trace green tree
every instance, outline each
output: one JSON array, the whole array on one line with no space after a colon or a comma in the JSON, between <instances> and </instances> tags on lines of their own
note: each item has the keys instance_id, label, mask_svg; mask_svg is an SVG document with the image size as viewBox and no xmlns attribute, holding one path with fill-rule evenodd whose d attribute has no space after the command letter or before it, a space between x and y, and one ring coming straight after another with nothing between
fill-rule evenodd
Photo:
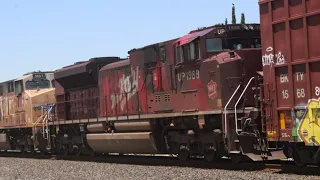
<instances>
[{"instance_id":1,"label":"green tree","mask_svg":"<svg viewBox=\"0 0 320 180\"><path fill-rule=\"evenodd\" d=\"M233 3L232 6L232 24L236 24L236 18L235 11L235 7Z\"/></svg>"},{"instance_id":2,"label":"green tree","mask_svg":"<svg viewBox=\"0 0 320 180\"><path fill-rule=\"evenodd\" d=\"M226 17L225 21L225 25L229 24L228 23L228 19Z\"/></svg>"},{"instance_id":3,"label":"green tree","mask_svg":"<svg viewBox=\"0 0 320 180\"><path fill-rule=\"evenodd\" d=\"M245 14L243 12L241 15L241 24L245 24Z\"/></svg>"}]
</instances>

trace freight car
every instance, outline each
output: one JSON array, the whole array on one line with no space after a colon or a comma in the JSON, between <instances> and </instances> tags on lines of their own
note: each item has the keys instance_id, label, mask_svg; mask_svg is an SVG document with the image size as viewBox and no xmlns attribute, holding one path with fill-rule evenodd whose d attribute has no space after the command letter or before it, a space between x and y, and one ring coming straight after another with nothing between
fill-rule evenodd
<instances>
[{"instance_id":1,"label":"freight car","mask_svg":"<svg viewBox=\"0 0 320 180\"><path fill-rule=\"evenodd\" d=\"M262 58L264 86L263 85L264 97L262 110L265 127L261 130L267 132L268 142L280 142L285 143L284 151L287 157L292 157L298 165L303 165L307 163L320 163L320 146L319 111L320 81L318 80L320 71L320 51L319 47L320 31L320 0L259 0L260 12L261 33L262 45Z\"/></svg>"}]
</instances>

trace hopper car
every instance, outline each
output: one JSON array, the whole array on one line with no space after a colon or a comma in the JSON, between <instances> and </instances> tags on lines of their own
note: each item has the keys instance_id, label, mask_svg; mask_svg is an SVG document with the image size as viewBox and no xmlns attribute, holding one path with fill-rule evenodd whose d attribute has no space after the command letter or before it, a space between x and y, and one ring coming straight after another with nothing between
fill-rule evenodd
<instances>
[{"instance_id":1,"label":"hopper car","mask_svg":"<svg viewBox=\"0 0 320 180\"><path fill-rule=\"evenodd\" d=\"M320 85L316 77L320 71L320 52L318 45L320 30L320 2L316 0L259 0L260 24L236 24L218 25L196 29L181 37L130 50L128 58L112 57L97 57L68 66L49 73L32 73L25 77L0 84L0 116L0 150L38 151L80 155L100 153L139 154L175 154L182 160L186 160L192 156L203 156L206 161L212 162L223 156L230 157L233 162L238 163L247 158L257 161L291 158L300 166L309 163L320 164L320 133L318 120ZM30 89L30 80L37 89Z\"/></svg>"}]
</instances>

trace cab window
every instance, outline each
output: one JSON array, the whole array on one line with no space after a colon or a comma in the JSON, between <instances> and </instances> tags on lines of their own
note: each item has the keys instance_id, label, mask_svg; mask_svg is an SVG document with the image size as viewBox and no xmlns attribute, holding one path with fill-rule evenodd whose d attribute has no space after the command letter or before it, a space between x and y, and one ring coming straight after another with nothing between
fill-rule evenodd
<instances>
[{"instance_id":1,"label":"cab window","mask_svg":"<svg viewBox=\"0 0 320 180\"><path fill-rule=\"evenodd\" d=\"M15 93L17 94L21 94L23 91L23 84L22 80L18 80L20 81L16 81L15 84Z\"/></svg>"},{"instance_id":2,"label":"cab window","mask_svg":"<svg viewBox=\"0 0 320 180\"><path fill-rule=\"evenodd\" d=\"M261 42L259 38L247 39L249 38L237 38L231 37L233 38L212 38L206 39L206 51L209 52L216 52L226 50L239 50L245 48L260 48L261 46Z\"/></svg>"},{"instance_id":3,"label":"cab window","mask_svg":"<svg viewBox=\"0 0 320 180\"><path fill-rule=\"evenodd\" d=\"M254 38L250 40L250 44L251 48L261 48L261 39L259 38Z\"/></svg>"},{"instance_id":4,"label":"cab window","mask_svg":"<svg viewBox=\"0 0 320 180\"><path fill-rule=\"evenodd\" d=\"M182 62L181 53L181 49L179 45L177 48L176 46L176 64L178 64Z\"/></svg>"},{"instance_id":5,"label":"cab window","mask_svg":"<svg viewBox=\"0 0 320 180\"><path fill-rule=\"evenodd\" d=\"M225 40L224 38L225 44L224 49L239 50L243 48L247 48L246 43L246 41L248 41L247 39L239 38L226 38Z\"/></svg>"},{"instance_id":6,"label":"cab window","mask_svg":"<svg viewBox=\"0 0 320 180\"><path fill-rule=\"evenodd\" d=\"M207 52L211 52L222 51L223 49L223 40L220 38L209 38L211 39L206 39L206 46Z\"/></svg>"},{"instance_id":7,"label":"cab window","mask_svg":"<svg viewBox=\"0 0 320 180\"><path fill-rule=\"evenodd\" d=\"M4 94L4 90L3 85L0 85L0 96L3 96Z\"/></svg>"},{"instance_id":8,"label":"cab window","mask_svg":"<svg viewBox=\"0 0 320 180\"><path fill-rule=\"evenodd\" d=\"M10 93L14 92L14 83L12 82L8 82L7 85L7 92Z\"/></svg>"},{"instance_id":9,"label":"cab window","mask_svg":"<svg viewBox=\"0 0 320 180\"><path fill-rule=\"evenodd\" d=\"M48 80L40 80L34 81L35 80L31 81L27 81L26 84L26 89L29 90L42 89L46 88L50 88L50 81Z\"/></svg>"},{"instance_id":10,"label":"cab window","mask_svg":"<svg viewBox=\"0 0 320 180\"><path fill-rule=\"evenodd\" d=\"M196 41L194 41L188 44L182 46L183 56L184 61L190 61L199 60L200 58L200 41L198 40Z\"/></svg>"}]
</instances>

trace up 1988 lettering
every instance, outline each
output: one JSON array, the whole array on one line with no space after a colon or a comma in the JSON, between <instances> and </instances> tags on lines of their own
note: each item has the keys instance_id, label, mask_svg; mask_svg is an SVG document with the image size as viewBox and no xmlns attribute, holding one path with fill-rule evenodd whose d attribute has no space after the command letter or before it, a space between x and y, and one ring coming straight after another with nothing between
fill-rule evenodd
<instances>
[{"instance_id":1,"label":"up 1988 lettering","mask_svg":"<svg viewBox=\"0 0 320 180\"><path fill-rule=\"evenodd\" d=\"M199 79L200 78L200 74L199 70L190 70L192 71L182 72L181 72L177 74L177 78L179 82L185 80L186 78L187 82L189 80Z\"/></svg>"}]
</instances>

